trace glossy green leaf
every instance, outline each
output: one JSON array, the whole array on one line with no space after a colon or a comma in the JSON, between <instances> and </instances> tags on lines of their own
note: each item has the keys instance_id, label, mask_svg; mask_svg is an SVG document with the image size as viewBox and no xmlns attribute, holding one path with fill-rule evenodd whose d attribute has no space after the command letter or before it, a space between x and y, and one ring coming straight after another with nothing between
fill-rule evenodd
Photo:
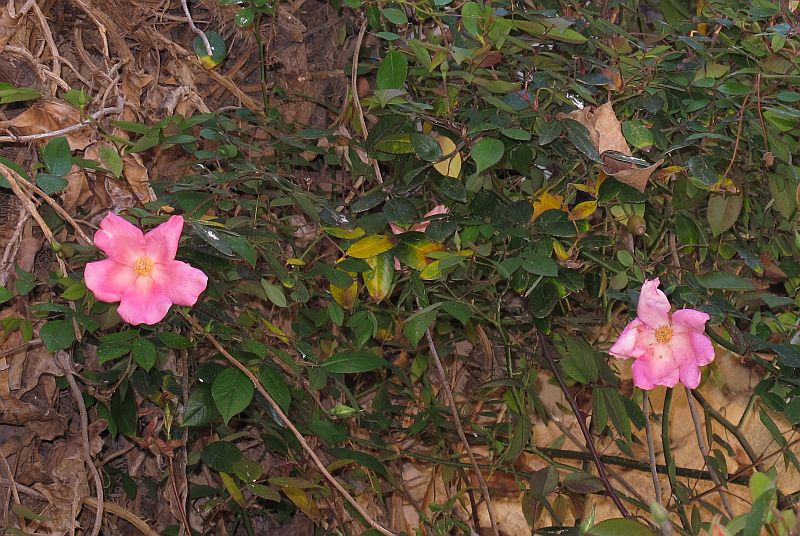
<instances>
[{"instance_id":1,"label":"glossy green leaf","mask_svg":"<svg viewBox=\"0 0 800 536\"><path fill-rule=\"evenodd\" d=\"M217 408L220 414L227 425L231 418L247 408L253 398L254 392L254 386L250 379L240 370L234 367L230 367L221 372L214 380L212 387L212 395Z\"/></svg>"}]
</instances>

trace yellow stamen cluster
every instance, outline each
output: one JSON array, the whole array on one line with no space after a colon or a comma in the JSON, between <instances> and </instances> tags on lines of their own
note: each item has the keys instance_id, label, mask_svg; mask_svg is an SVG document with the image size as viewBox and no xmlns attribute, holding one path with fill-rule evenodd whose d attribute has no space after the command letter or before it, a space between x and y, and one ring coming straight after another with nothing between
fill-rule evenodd
<instances>
[{"instance_id":1,"label":"yellow stamen cluster","mask_svg":"<svg viewBox=\"0 0 800 536\"><path fill-rule=\"evenodd\" d=\"M133 265L133 270L137 275L142 276L146 276L151 274L153 270L154 264L152 260L148 257L144 256L136 260Z\"/></svg>"},{"instance_id":2,"label":"yellow stamen cluster","mask_svg":"<svg viewBox=\"0 0 800 536\"><path fill-rule=\"evenodd\" d=\"M655 332L655 339L660 343L666 343L671 339L672 335L672 330L670 325L665 324L658 327Z\"/></svg>"}]
</instances>

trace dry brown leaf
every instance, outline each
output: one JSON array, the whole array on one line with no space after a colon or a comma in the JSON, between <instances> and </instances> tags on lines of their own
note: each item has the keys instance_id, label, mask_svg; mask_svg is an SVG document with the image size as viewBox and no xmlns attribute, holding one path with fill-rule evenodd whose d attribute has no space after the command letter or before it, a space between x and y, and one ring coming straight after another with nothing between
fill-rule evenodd
<instances>
[{"instance_id":1,"label":"dry brown leaf","mask_svg":"<svg viewBox=\"0 0 800 536\"><path fill-rule=\"evenodd\" d=\"M57 101L46 101L32 106L24 112L10 120L0 122L0 128L9 128L19 135L30 135L41 134L62 129L79 123L81 119L78 110L65 103ZM65 136L72 150L83 150L91 143L94 133L93 128L87 125L87 127L69 132Z\"/></svg>"},{"instance_id":2,"label":"dry brown leaf","mask_svg":"<svg viewBox=\"0 0 800 536\"><path fill-rule=\"evenodd\" d=\"M633 156L622 132L621 124L616 115L610 102L593 109L588 107L565 114L567 117L580 123L586 127L589 133L590 139L597 149L603 159L603 169L606 174L642 192L645 190L650 177L657 168L663 163L663 159L645 168L640 168L631 163L612 158L608 153L619 153L626 156Z\"/></svg>"}]
</instances>

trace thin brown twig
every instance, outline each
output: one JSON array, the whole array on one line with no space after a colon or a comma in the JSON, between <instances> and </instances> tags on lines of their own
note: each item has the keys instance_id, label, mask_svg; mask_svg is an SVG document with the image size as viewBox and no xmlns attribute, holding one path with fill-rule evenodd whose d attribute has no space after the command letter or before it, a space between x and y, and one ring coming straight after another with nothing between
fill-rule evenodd
<instances>
[{"instance_id":1,"label":"thin brown twig","mask_svg":"<svg viewBox=\"0 0 800 536\"><path fill-rule=\"evenodd\" d=\"M187 22L192 32L199 36L202 41L206 51L209 57L213 56L213 49L205 33L196 26L192 17L191 13L189 9L187 0L181 0L181 5L183 9Z\"/></svg>"},{"instance_id":2,"label":"thin brown twig","mask_svg":"<svg viewBox=\"0 0 800 536\"><path fill-rule=\"evenodd\" d=\"M134 513L114 503L106 502L103 506L104 510L126 521L135 527L140 532L146 536L159 536L157 532L150 528L147 523ZM98 501L93 497L87 497L82 500L84 504L96 510L98 509Z\"/></svg>"},{"instance_id":3,"label":"thin brown twig","mask_svg":"<svg viewBox=\"0 0 800 536\"><path fill-rule=\"evenodd\" d=\"M364 519L370 526L386 536L395 536L394 533L385 528L372 518L369 514L338 481L327 469L301 433L266 390L256 376L244 365L225 349L219 341L212 335L206 332L196 319L181 311L179 312L183 316L196 332L200 333L233 365L244 373L268 403L276 414L292 433L312 460L325 479L329 481L340 494Z\"/></svg>"},{"instance_id":4,"label":"thin brown twig","mask_svg":"<svg viewBox=\"0 0 800 536\"><path fill-rule=\"evenodd\" d=\"M80 238L86 242L86 244L92 244L92 241L86 233L81 228L72 216L56 201L50 196L34 184L22 177L18 175L15 177L17 182L34 193L41 198L66 222L70 224Z\"/></svg>"},{"instance_id":5,"label":"thin brown twig","mask_svg":"<svg viewBox=\"0 0 800 536\"><path fill-rule=\"evenodd\" d=\"M95 507L96 512L93 529L91 533L92 536L98 536L102 527L103 514L104 510L104 493L102 480L98 470L93 461L91 453L91 446L88 433L88 416L83 397L75 379L71 361L71 357L66 351L61 351L56 354L57 364L62 368L74 399L79 411L81 434L81 439L83 450L84 459L94 479L96 496L94 509Z\"/></svg>"},{"instance_id":6,"label":"thin brown twig","mask_svg":"<svg viewBox=\"0 0 800 536\"><path fill-rule=\"evenodd\" d=\"M499 536L499 531L496 519L496 515L486 481L483 476L473 451L467 439L461 422L461 418L446 374L431 334L430 327L426 331L426 337L429 347L430 352L438 372L447 403L451 412L456 430L463 445L479 483L482 494L486 503L488 513L493 532L495 536Z\"/></svg>"},{"instance_id":7,"label":"thin brown twig","mask_svg":"<svg viewBox=\"0 0 800 536\"><path fill-rule=\"evenodd\" d=\"M655 452L653 433L650 422L650 414L649 393L646 389L643 393L643 411L645 419L645 429L648 451L648 455L653 483L655 498L656 502L662 504L662 492L659 478Z\"/></svg>"},{"instance_id":8,"label":"thin brown twig","mask_svg":"<svg viewBox=\"0 0 800 536\"><path fill-rule=\"evenodd\" d=\"M688 404L690 411L699 448L704 458L704 463L707 463L709 452L702 429L702 426L694 399L692 395L692 391L688 387L685 388ZM721 501L724 508L731 519L735 516L726 495L726 491L722 486L720 479L713 468L709 466L709 472L716 487L718 488Z\"/></svg>"},{"instance_id":9,"label":"thin brown twig","mask_svg":"<svg viewBox=\"0 0 800 536\"><path fill-rule=\"evenodd\" d=\"M630 514L622 502L611 484L607 471L601 459L585 421L582 417L580 409L574 399L569 392L568 388L562 376L559 371L553 354L554 350L543 333L539 333L539 339L542 352L577 420L587 446L592 457L593 462L598 472L598 476L603 483L607 494L623 517L628 518Z\"/></svg>"},{"instance_id":10,"label":"thin brown twig","mask_svg":"<svg viewBox=\"0 0 800 536\"><path fill-rule=\"evenodd\" d=\"M726 180L729 176L729 174L734 165L737 155L741 138L744 117L750 96L748 93L745 97L740 109L739 121L738 122L737 133L731 158L727 167L723 175L723 180Z\"/></svg>"},{"instance_id":11,"label":"thin brown twig","mask_svg":"<svg viewBox=\"0 0 800 536\"><path fill-rule=\"evenodd\" d=\"M362 25L356 41L351 68L351 90L353 94L353 102L355 106L364 139L366 140L368 136L368 131L357 88L358 61L361 47L367 27L367 21L365 20ZM374 158L368 157L371 161L375 174L377 182L383 184L383 179L378 162Z\"/></svg>"},{"instance_id":12,"label":"thin brown twig","mask_svg":"<svg viewBox=\"0 0 800 536\"><path fill-rule=\"evenodd\" d=\"M90 125L94 122L106 116L122 112L124 107L124 99L119 96L117 105L113 107L104 108L94 113L89 117L76 124L56 130L35 134L18 136L14 135L4 136L0 136L0 143L20 143L45 139L60 136L78 130L82 129Z\"/></svg>"}]
</instances>

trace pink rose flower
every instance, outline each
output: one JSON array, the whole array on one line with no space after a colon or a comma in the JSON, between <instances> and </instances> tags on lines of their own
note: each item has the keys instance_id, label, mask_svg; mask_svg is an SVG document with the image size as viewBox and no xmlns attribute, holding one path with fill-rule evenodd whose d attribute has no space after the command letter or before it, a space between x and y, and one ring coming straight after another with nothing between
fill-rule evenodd
<instances>
[{"instance_id":1,"label":"pink rose flower","mask_svg":"<svg viewBox=\"0 0 800 536\"><path fill-rule=\"evenodd\" d=\"M658 288L660 281L656 279L645 281L642 287L637 307L637 317L625 328L609 351L612 356L625 359L630 358L636 359L632 366L634 385L647 391L658 385L673 387L679 382L692 390L699 385L701 375L700 367L713 361L715 354L711 341L703 332L710 315L694 309L680 309L670 315L671 306L666 296Z\"/></svg>"},{"instance_id":2,"label":"pink rose flower","mask_svg":"<svg viewBox=\"0 0 800 536\"><path fill-rule=\"evenodd\" d=\"M85 283L98 300L111 303L119 301L118 313L123 320L133 325L158 323L165 317L172 304L192 306L207 286L207 277L202 271L175 259L184 222L182 216L175 216L144 235L140 229L113 213L109 213L103 220L94 238L95 245L110 257L104 260L88 263L85 268Z\"/></svg>"}]
</instances>

